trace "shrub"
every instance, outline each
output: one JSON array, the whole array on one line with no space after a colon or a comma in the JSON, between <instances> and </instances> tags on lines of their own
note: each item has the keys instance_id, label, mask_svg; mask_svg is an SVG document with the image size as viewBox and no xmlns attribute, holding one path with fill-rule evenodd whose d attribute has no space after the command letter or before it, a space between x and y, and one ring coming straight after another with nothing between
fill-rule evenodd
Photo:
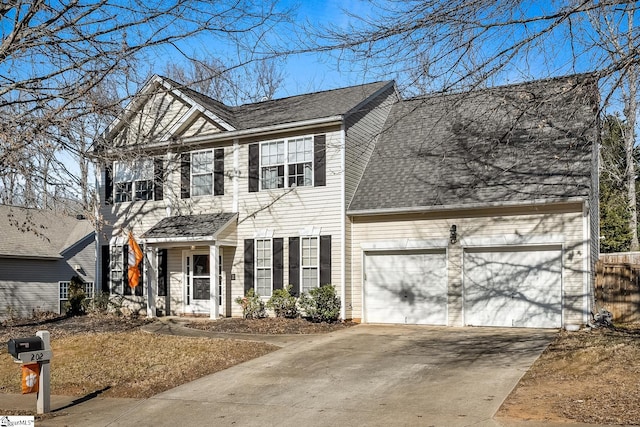
<instances>
[{"instance_id":1,"label":"shrub","mask_svg":"<svg viewBox=\"0 0 640 427\"><path fill-rule=\"evenodd\" d=\"M85 283L81 277L74 275L70 281L68 292L68 300L65 304L66 315L73 316L82 315L86 313L86 303L85 301L86 297L84 289Z\"/></svg>"},{"instance_id":2,"label":"shrub","mask_svg":"<svg viewBox=\"0 0 640 427\"><path fill-rule=\"evenodd\" d=\"M262 301L260 296L256 294L252 288L247 292L245 297L239 297L235 299L235 302L241 306L243 310L243 318L248 319L257 319L267 317L267 314L265 310L265 303Z\"/></svg>"},{"instance_id":3,"label":"shrub","mask_svg":"<svg viewBox=\"0 0 640 427\"><path fill-rule=\"evenodd\" d=\"M111 305L109 293L105 292L97 293L89 305L88 310L91 314L108 314Z\"/></svg>"},{"instance_id":4,"label":"shrub","mask_svg":"<svg viewBox=\"0 0 640 427\"><path fill-rule=\"evenodd\" d=\"M290 293L292 286L290 285L283 289L275 289L271 298L267 301L266 306L274 311L276 317L287 318L297 318L299 315L297 304L297 298Z\"/></svg>"},{"instance_id":5,"label":"shrub","mask_svg":"<svg viewBox=\"0 0 640 427\"><path fill-rule=\"evenodd\" d=\"M311 290L308 296L306 293L301 295L299 302L301 309L310 320L314 322L334 322L338 321L340 313L340 300L336 293L334 285L325 285Z\"/></svg>"}]
</instances>

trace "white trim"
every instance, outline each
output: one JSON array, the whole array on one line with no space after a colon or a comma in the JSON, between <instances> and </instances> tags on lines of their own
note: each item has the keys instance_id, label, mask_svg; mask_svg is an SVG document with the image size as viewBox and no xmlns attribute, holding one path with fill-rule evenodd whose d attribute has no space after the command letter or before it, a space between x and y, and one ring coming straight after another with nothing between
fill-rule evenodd
<instances>
[{"instance_id":1,"label":"white trim","mask_svg":"<svg viewBox=\"0 0 640 427\"><path fill-rule=\"evenodd\" d=\"M591 269L591 261L592 257L591 250L591 233L590 220L591 218L589 206L587 201L585 201L583 211L583 219L582 223L583 229L583 247L582 251L583 271L583 323L585 324L589 322L590 304L592 298L591 291L591 276L594 272Z\"/></svg>"},{"instance_id":2,"label":"white trim","mask_svg":"<svg viewBox=\"0 0 640 427\"><path fill-rule=\"evenodd\" d=\"M157 248L154 248L148 245L145 245L143 262L144 268L144 277L147 287L147 317L151 318L156 317L156 306L157 284L157 275L158 271L157 266Z\"/></svg>"},{"instance_id":3,"label":"white trim","mask_svg":"<svg viewBox=\"0 0 640 427\"><path fill-rule=\"evenodd\" d=\"M264 228L266 229L259 229L255 231L253 235L253 239L272 239L274 235L274 230L272 229L268 229Z\"/></svg>"},{"instance_id":4,"label":"white trim","mask_svg":"<svg viewBox=\"0 0 640 427\"><path fill-rule=\"evenodd\" d=\"M240 163L239 156L240 148L239 139L235 138L233 141L233 168L232 183L233 189L232 212L239 212L239 187L240 167Z\"/></svg>"},{"instance_id":5,"label":"white trim","mask_svg":"<svg viewBox=\"0 0 640 427\"><path fill-rule=\"evenodd\" d=\"M342 116L331 116L325 118L308 120L243 130L237 131L233 130L206 135L200 135L192 137L180 138L179 143L180 147L195 146L206 143L211 143L221 140L229 140L242 137L259 137L271 135L293 129L297 131L308 130L312 130L322 125L338 125L342 124ZM139 147L121 147L117 149L108 149L104 152L107 155L121 154L135 151ZM150 142L145 144L145 149L151 150L165 148L172 140L161 142Z\"/></svg>"},{"instance_id":6,"label":"white trim","mask_svg":"<svg viewBox=\"0 0 640 427\"><path fill-rule=\"evenodd\" d=\"M543 199L537 199L518 202L518 201L501 202L471 203L463 203L447 205L435 206L403 207L374 209L348 210L346 215L353 216L372 216L394 214L426 213L431 212L456 211L463 211L479 209L519 207L535 206L560 205L575 204L579 203L581 204L585 201L585 197L569 197L571 198L553 200ZM566 212L574 212L574 210L569 210Z\"/></svg>"},{"instance_id":7,"label":"white trim","mask_svg":"<svg viewBox=\"0 0 640 427\"><path fill-rule=\"evenodd\" d=\"M219 296L219 275L218 266L219 262L218 257L220 253L220 249L215 245L210 245L209 249L210 277L210 301L209 314L210 319L216 319L220 316L218 300Z\"/></svg>"},{"instance_id":8,"label":"white trim","mask_svg":"<svg viewBox=\"0 0 640 427\"><path fill-rule=\"evenodd\" d=\"M307 227L299 230L299 236L304 237L316 237L320 236L321 232L321 227L309 226Z\"/></svg>"},{"instance_id":9,"label":"white trim","mask_svg":"<svg viewBox=\"0 0 640 427\"><path fill-rule=\"evenodd\" d=\"M320 279L320 236L306 235L308 236L300 236L299 245L299 273L300 293L306 292L303 289L304 270L310 270L315 269L316 273L316 282L314 287L317 288L321 286ZM314 240L315 242L316 255L315 260L315 265L311 266L304 266L303 257L303 241L306 240Z\"/></svg>"},{"instance_id":10,"label":"white trim","mask_svg":"<svg viewBox=\"0 0 640 427\"><path fill-rule=\"evenodd\" d=\"M364 242L360 244L360 246L363 252L381 251L400 250L410 250L433 249L446 249L448 244L448 239L431 239L427 240L409 239L399 239L397 240L371 242Z\"/></svg>"},{"instance_id":11,"label":"white trim","mask_svg":"<svg viewBox=\"0 0 640 427\"><path fill-rule=\"evenodd\" d=\"M263 298L269 298L273 295L274 285L274 262L273 237L256 237L254 240L254 261L253 265L254 273L254 284L253 288L256 295L258 295ZM269 270L270 274L270 291L269 295L264 295L258 292L258 269L263 270ZM268 245L270 252L268 267L258 267L258 241L262 241L270 243Z\"/></svg>"},{"instance_id":12,"label":"white trim","mask_svg":"<svg viewBox=\"0 0 640 427\"><path fill-rule=\"evenodd\" d=\"M346 317L346 259L347 255L346 240L346 223L347 219L346 210L346 134L344 122L342 123L340 133L340 160L341 164L340 183L340 196L341 200L340 213L340 233L341 237L340 252L341 250L340 259L341 265L340 269L341 301L341 317L344 321ZM327 151L327 147L325 145L325 152Z\"/></svg>"},{"instance_id":13,"label":"white trim","mask_svg":"<svg viewBox=\"0 0 640 427\"><path fill-rule=\"evenodd\" d=\"M566 243L563 235L557 234L527 236L515 234L487 237L464 237L459 240L462 248L471 247L515 246L540 245L558 245Z\"/></svg>"}]
</instances>

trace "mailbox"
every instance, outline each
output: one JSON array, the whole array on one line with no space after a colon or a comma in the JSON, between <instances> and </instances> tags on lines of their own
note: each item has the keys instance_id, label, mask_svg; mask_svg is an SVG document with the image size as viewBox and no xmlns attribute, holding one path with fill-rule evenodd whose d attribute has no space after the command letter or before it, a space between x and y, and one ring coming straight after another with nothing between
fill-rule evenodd
<instances>
[{"instance_id":1,"label":"mailbox","mask_svg":"<svg viewBox=\"0 0 640 427\"><path fill-rule=\"evenodd\" d=\"M19 354L24 353L44 350L44 343L41 338L36 336L37 337L31 337L10 339L8 342L8 351L15 359L19 359Z\"/></svg>"}]
</instances>

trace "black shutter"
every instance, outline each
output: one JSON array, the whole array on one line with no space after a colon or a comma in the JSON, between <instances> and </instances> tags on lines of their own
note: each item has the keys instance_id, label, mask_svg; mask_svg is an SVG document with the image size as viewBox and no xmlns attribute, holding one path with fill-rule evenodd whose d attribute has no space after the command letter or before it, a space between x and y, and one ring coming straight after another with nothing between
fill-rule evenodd
<instances>
[{"instance_id":1,"label":"black shutter","mask_svg":"<svg viewBox=\"0 0 640 427\"><path fill-rule=\"evenodd\" d=\"M291 293L296 296L300 294L300 272L299 268L300 260L300 237L289 237L289 283L292 287Z\"/></svg>"},{"instance_id":2,"label":"black shutter","mask_svg":"<svg viewBox=\"0 0 640 427\"><path fill-rule=\"evenodd\" d=\"M181 156L181 199L190 198L190 153L182 153Z\"/></svg>"},{"instance_id":3,"label":"black shutter","mask_svg":"<svg viewBox=\"0 0 640 427\"><path fill-rule=\"evenodd\" d=\"M163 158L154 158L154 178L153 182L154 200L163 200L164 171L164 165Z\"/></svg>"},{"instance_id":4,"label":"black shutter","mask_svg":"<svg viewBox=\"0 0 640 427\"><path fill-rule=\"evenodd\" d=\"M326 135L322 134L323 135L314 135L314 186L326 186Z\"/></svg>"},{"instance_id":5,"label":"black shutter","mask_svg":"<svg viewBox=\"0 0 640 427\"><path fill-rule=\"evenodd\" d=\"M256 143L257 144L249 144L249 158L248 181L248 192L259 192L259 165L260 145Z\"/></svg>"},{"instance_id":6,"label":"black shutter","mask_svg":"<svg viewBox=\"0 0 640 427\"><path fill-rule=\"evenodd\" d=\"M123 276L122 280L123 286L123 295L131 295L132 293L128 283L128 249L129 249L128 245L123 245L123 267L122 265Z\"/></svg>"},{"instance_id":7,"label":"black shutter","mask_svg":"<svg viewBox=\"0 0 640 427\"><path fill-rule=\"evenodd\" d=\"M100 288L103 293L109 294L110 292L109 284L110 272L110 245L102 245L101 250L101 288Z\"/></svg>"},{"instance_id":8,"label":"black shutter","mask_svg":"<svg viewBox=\"0 0 640 427\"><path fill-rule=\"evenodd\" d=\"M320 236L320 286L328 284L331 284L331 235L325 236Z\"/></svg>"},{"instance_id":9,"label":"black shutter","mask_svg":"<svg viewBox=\"0 0 640 427\"><path fill-rule=\"evenodd\" d=\"M167 249L158 249L157 268L157 276L158 296L167 296Z\"/></svg>"},{"instance_id":10,"label":"black shutter","mask_svg":"<svg viewBox=\"0 0 640 427\"><path fill-rule=\"evenodd\" d=\"M245 295L249 290L254 289L254 239L244 239L244 287Z\"/></svg>"},{"instance_id":11,"label":"black shutter","mask_svg":"<svg viewBox=\"0 0 640 427\"><path fill-rule=\"evenodd\" d=\"M273 289L283 289L283 238L272 238L273 250L273 256L272 260L273 264Z\"/></svg>"},{"instance_id":12,"label":"black shutter","mask_svg":"<svg viewBox=\"0 0 640 427\"><path fill-rule=\"evenodd\" d=\"M145 283L144 270L144 265L146 261L146 258L144 250L144 245L140 246L141 251L142 249L143 256L142 260L138 266L139 272L140 272L139 285L134 288L134 292L135 296L143 296L144 292Z\"/></svg>"},{"instance_id":13,"label":"black shutter","mask_svg":"<svg viewBox=\"0 0 640 427\"><path fill-rule=\"evenodd\" d=\"M112 164L105 164L105 177L104 186L105 196L104 201L105 205L109 205L113 203L113 183L112 168Z\"/></svg>"},{"instance_id":14,"label":"black shutter","mask_svg":"<svg viewBox=\"0 0 640 427\"><path fill-rule=\"evenodd\" d=\"M214 150L214 195L224 195L224 149L220 148Z\"/></svg>"}]
</instances>

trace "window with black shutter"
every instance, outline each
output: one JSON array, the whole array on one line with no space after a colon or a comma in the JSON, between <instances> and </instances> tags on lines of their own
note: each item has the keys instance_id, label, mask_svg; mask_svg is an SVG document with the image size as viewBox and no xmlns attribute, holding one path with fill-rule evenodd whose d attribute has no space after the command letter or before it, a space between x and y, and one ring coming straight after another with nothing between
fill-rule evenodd
<instances>
[{"instance_id":1,"label":"window with black shutter","mask_svg":"<svg viewBox=\"0 0 640 427\"><path fill-rule=\"evenodd\" d=\"M326 186L326 134L312 136L300 136L262 142L249 145L249 192L282 188L290 188L308 186Z\"/></svg>"}]
</instances>

